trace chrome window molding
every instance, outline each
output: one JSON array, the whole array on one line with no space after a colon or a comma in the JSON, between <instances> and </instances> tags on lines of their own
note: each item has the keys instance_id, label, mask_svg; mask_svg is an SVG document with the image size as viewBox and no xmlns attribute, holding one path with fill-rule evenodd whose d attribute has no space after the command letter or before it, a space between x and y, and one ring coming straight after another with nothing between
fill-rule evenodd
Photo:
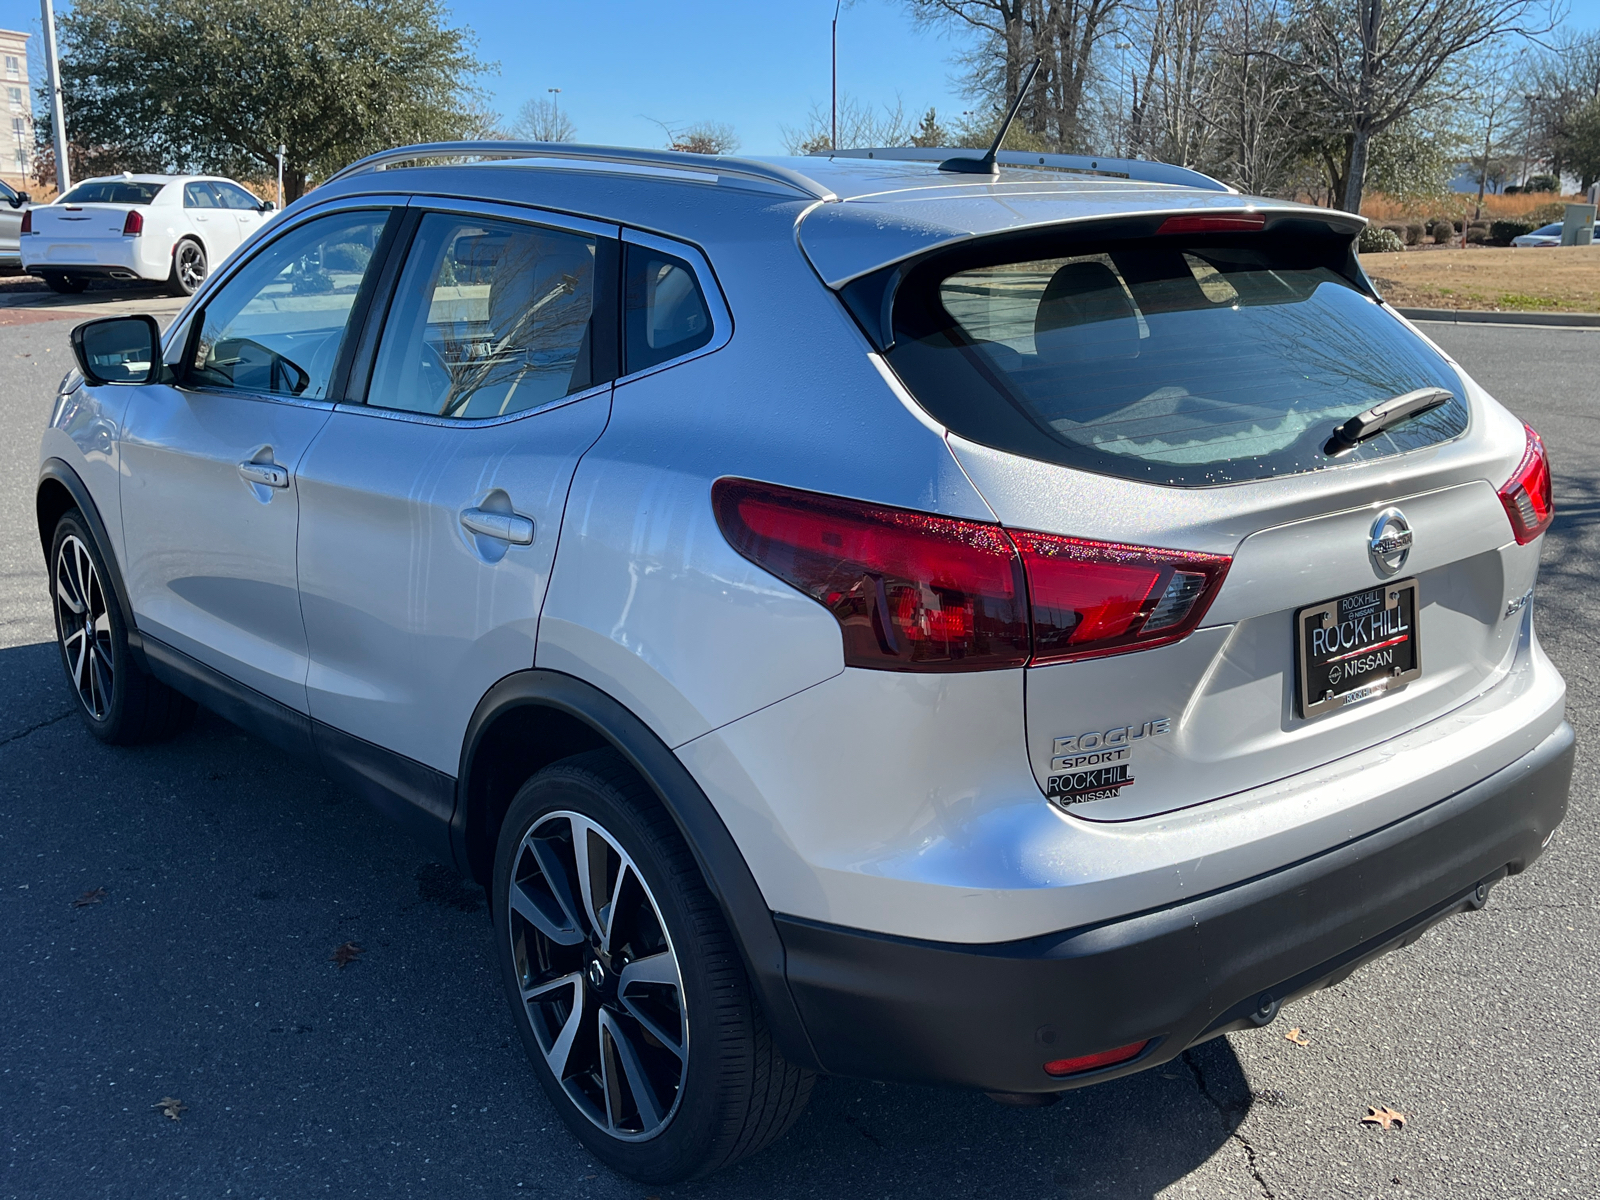
<instances>
[{"instance_id":1,"label":"chrome window molding","mask_svg":"<svg viewBox=\"0 0 1600 1200\"><path fill-rule=\"evenodd\" d=\"M442 416L344 401L329 405L342 413L357 413L377 418L384 418L416 424L453 428L472 429L497 427L555 410L610 391L613 385L611 380L539 405L497 416L477 419Z\"/></svg>"},{"instance_id":2,"label":"chrome window molding","mask_svg":"<svg viewBox=\"0 0 1600 1200\"><path fill-rule=\"evenodd\" d=\"M714 335L706 344L682 355L618 377L619 384L643 378L715 352L728 344L733 332L733 319L720 283L704 254L698 247L690 243L645 232L629 226L621 226L621 234L623 243L638 245L680 258L689 264L701 286L701 290L711 311ZM623 311L619 314L625 324L626 299L624 295L618 299Z\"/></svg>"}]
</instances>

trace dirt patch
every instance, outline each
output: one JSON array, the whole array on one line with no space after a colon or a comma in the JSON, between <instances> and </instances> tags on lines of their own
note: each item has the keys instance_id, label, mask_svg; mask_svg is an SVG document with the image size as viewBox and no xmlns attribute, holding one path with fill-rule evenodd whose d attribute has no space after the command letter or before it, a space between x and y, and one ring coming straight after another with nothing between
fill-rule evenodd
<instances>
[{"instance_id":1,"label":"dirt patch","mask_svg":"<svg viewBox=\"0 0 1600 1200\"><path fill-rule=\"evenodd\" d=\"M1362 255L1362 264L1386 300L1399 307L1445 308L1480 311L1600 313L1600 245L1585 247L1444 249L1421 254L1414 251Z\"/></svg>"}]
</instances>

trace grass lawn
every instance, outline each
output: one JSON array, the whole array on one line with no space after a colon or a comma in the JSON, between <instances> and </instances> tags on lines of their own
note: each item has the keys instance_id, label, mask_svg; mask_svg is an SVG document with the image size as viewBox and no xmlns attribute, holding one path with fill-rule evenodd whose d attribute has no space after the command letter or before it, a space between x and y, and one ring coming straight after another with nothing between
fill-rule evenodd
<instances>
[{"instance_id":1,"label":"grass lawn","mask_svg":"<svg viewBox=\"0 0 1600 1200\"><path fill-rule=\"evenodd\" d=\"M1395 306L1500 311L1600 312L1600 245L1581 247L1527 248L1477 248L1413 251L1362 255L1362 264L1384 297Z\"/></svg>"}]
</instances>

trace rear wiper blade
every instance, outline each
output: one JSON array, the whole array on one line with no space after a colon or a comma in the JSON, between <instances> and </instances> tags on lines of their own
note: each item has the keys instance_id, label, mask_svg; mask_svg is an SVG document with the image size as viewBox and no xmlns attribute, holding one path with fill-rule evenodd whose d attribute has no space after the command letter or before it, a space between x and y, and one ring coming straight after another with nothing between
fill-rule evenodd
<instances>
[{"instance_id":1,"label":"rear wiper blade","mask_svg":"<svg viewBox=\"0 0 1600 1200\"><path fill-rule=\"evenodd\" d=\"M1444 404L1455 398L1453 393L1443 388L1421 388L1380 402L1350 418L1336 429L1324 447L1324 453L1331 457L1342 454L1360 443L1413 417Z\"/></svg>"}]
</instances>

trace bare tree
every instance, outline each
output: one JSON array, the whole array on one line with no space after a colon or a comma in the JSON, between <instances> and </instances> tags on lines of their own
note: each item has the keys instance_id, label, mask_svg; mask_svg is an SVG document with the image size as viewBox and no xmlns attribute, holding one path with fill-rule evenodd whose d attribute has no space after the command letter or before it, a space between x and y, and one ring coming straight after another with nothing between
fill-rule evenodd
<instances>
[{"instance_id":1,"label":"bare tree","mask_svg":"<svg viewBox=\"0 0 1600 1200\"><path fill-rule=\"evenodd\" d=\"M919 136L934 131L942 133L931 108L920 126L906 117L903 101L898 97L894 106L884 105L881 112L847 93L840 93L837 112L838 126L838 149L908 146L916 144ZM783 126L784 139L790 154L805 155L826 151L833 147L830 108L816 101L811 107L803 124L798 127ZM932 131L926 127L932 117Z\"/></svg>"},{"instance_id":2,"label":"bare tree","mask_svg":"<svg viewBox=\"0 0 1600 1200\"><path fill-rule=\"evenodd\" d=\"M1219 0L1152 0L1147 8L1132 10L1128 32L1141 47L1144 74L1142 102L1137 78L1132 83L1128 153L1135 155L1146 152L1159 159L1185 166L1199 166L1207 156L1218 124L1214 112L1221 58L1216 52L1220 32Z\"/></svg>"},{"instance_id":3,"label":"bare tree","mask_svg":"<svg viewBox=\"0 0 1600 1200\"><path fill-rule=\"evenodd\" d=\"M570 142L576 139L576 127L566 113L561 111L554 97L531 99L523 105L513 126L513 132L518 139L539 142Z\"/></svg>"},{"instance_id":4,"label":"bare tree","mask_svg":"<svg viewBox=\"0 0 1600 1200\"><path fill-rule=\"evenodd\" d=\"M1218 74L1216 103L1209 108L1223 128L1219 141L1221 149L1220 175L1247 193L1260 194L1282 189L1301 154L1301 138L1294 119L1299 105L1296 79L1274 52L1284 47L1288 32L1281 0L1229 0L1220 17L1223 66Z\"/></svg>"},{"instance_id":5,"label":"bare tree","mask_svg":"<svg viewBox=\"0 0 1600 1200\"><path fill-rule=\"evenodd\" d=\"M1282 58L1312 85L1328 109L1330 119L1345 131L1349 141L1349 164L1339 205L1349 212L1360 211L1371 139L1405 116L1446 77L1447 71L1471 52L1512 34L1548 32L1547 0L1307 0L1298 16L1298 48Z\"/></svg>"},{"instance_id":6,"label":"bare tree","mask_svg":"<svg viewBox=\"0 0 1600 1200\"><path fill-rule=\"evenodd\" d=\"M740 142L731 125L720 122L703 121L686 126L671 127L663 125L670 139L667 148L674 151L712 155L731 154L738 150Z\"/></svg>"},{"instance_id":7,"label":"bare tree","mask_svg":"<svg viewBox=\"0 0 1600 1200\"><path fill-rule=\"evenodd\" d=\"M1513 131L1510 127L1512 117L1523 104L1520 83L1520 56L1500 50L1492 50L1478 56L1471 74L1472 84L1466 98L1473 117L1475 140L1481 147L1481 153L1473 154L1473 165L1479 178L1475 216L1481 216L1483 199L1491 179L1501 180L1507 172L1502 144Z\"/></svg>"}]
</instances>

